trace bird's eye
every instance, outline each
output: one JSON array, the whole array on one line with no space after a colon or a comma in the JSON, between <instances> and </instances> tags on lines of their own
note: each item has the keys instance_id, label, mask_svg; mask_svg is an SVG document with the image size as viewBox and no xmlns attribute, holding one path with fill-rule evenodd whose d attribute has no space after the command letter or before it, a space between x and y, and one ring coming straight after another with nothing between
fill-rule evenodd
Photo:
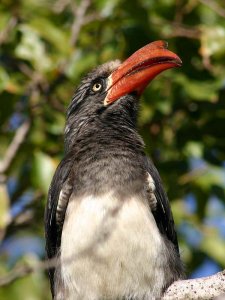
<instances>
[{"instance_id":1,"label":"bird's eye","mask_svg":"<svg viewBox=\"0 0 225 300\"><path fill-rule=\"evenodd\" d=\"M102 84L99 82L97 82L93 84L92 89L93 92L97 92L101 91L102 87Z\"/></svg>"}]
</instances>

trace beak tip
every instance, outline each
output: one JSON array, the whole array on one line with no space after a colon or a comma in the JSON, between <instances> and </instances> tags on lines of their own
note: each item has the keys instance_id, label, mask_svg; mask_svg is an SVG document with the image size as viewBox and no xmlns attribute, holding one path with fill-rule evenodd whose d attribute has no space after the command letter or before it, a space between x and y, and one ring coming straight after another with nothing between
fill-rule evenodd
<instances>
[{"instance_id":1,"label":"beak tip","mask_svg":"<svg viewBox=\"0 0 225 300\"><path fill-rule=\"evenodd\" d=\"M181 67L183 63L179 56L173 53L171 54L175 55L174 59L174 63L177 67ZM167 50L168 48L168 42L163 40L159 42L161 42L161 47L159 47L159 48Z\"/></svg>"},{"instance_id":2,"label":"beak tip","mask_svg":"<svg viewBox=\"0 0 225 300\"><path fill-rule=\"evenodd\" d=\"M183 63L181 59L178 57L177 66L180 67L181 67Z\"/></svg>"}]
</instances>

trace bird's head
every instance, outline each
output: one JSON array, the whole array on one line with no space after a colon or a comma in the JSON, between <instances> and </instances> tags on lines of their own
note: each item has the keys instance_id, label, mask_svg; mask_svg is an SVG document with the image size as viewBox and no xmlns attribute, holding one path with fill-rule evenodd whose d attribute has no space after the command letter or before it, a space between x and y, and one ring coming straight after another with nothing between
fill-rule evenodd
<instances>
[{"instance_id":1,"label":"bird's head","mask_svg":"<svg viewBox=\"0 0 225 300\"><path fill-rule=\"evenodd\" d=\"M144 90L154 77L163 71L175 67L179 67L182 63L179 57L175 54L167 49L167 43L163 41L155 41L138 50L122 63L118 60L104 64L90 72L82 81L75 94L69 107L67 117L67 125L64 133L73 137L83 133L89 128L97 128L99 123L99 125L106 126L110 119L112 124L121 119L131 118L127 121L132 124L136 120L137 100Z\"/></svg>"}]
</instances>

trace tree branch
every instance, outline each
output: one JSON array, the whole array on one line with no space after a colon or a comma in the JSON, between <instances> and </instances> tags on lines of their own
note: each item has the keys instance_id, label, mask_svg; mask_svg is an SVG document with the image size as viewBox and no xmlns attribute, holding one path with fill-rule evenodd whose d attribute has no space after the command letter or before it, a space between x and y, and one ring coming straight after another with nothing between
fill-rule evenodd
<instances>
[{"instance_id":1,"label":"tree branch","mask_svg":"<svg viewBox=\"0 0 225 300\"><path fill-rule=\"evenodd\" d=\"M91 3L91 1L89 0L82 0L78 8L73 9L74 15L74 23L73 21L71 32L72 30L71 37L71 45L73 46L76 44L80 31L85 19L85 15L87 10Z\"/></svg>"},{"instance_id":2,"label":"tree branch","mask_svg":"<svg viewBox=\"0 0 225 300\"><path fill-rule=\"evenodd\" d=\"M225 9L220 6L216 1L206 0L200 0L198 1L207 6L215 12L220 16L224 18L225 18Z\"/></svg>"},{"instance_id":3,"label":"tree branch","mask_svg":"<svg viewBox=\"0 0 225 300\"><path fill-rule=\"evenodd\" d=\"M29 120L26 120L16 131L15 135L11 143L7 149L3 160L1 161L0 162L0 174L4 174L7 171L11 164L18 151L20 146L23 142L24 141L30 127L30 123Z\"/></svg>"},{"instance_id":4,"label":"tree branch","mask_svg":"<svg viewBox=\"0 0 225 300\"><path fill-rule=\"evenodd\" d=\"M201 35L201 30L198 28L185 26L182 24L177 22L173 22L171 23L173 31L166 36L171 37L184 37L194 39L200 39Z\"/></svg>"},{"instance_id":5,"label":"tree branch","mask_svg":"<svg viewBox=\"0 0 225 300\"><path fill-rule=\"evenodd\" d=\"M59 14L60 13L64 12L63 11L66 7L67 6L69 5L70 1L71 0L59 0L55 2L53 6L53 11L54 11Z\"/></svg>"},{"instance_id":6,"label":"tree branch","mask_svg":"<svg viewBox=\"0 0 225 300\"><path fill-rule=\"evenodd\" d=\"M6 276L0 278L0 286L5 286L10 284L17 280L17 279L22 278L26 276L35 270L30 266L24 266L24 265L15 268L7 274L6 275Z\"/></svg>"},{"instance_id":7,"label":"tree branch","mask_svg":"<svg viewBox=\"0 0 225 300\"><path fill-rule=\"evenodd\" d=\"M217 273L214 275L206 277L195 279L183 280L174 282L166 291L163 296L161 300L196 300L194 299L208 300L220 296L225 293L225 269L224 271Z\"/></svg>"},{"instance_id":8,"label":"tree branch","mask_svg":"<svg viewBox=\"0 0 225 300\"><path fill-rule=\"evenodd\" d=\"M10 34L11 32L15 27L18 21L16 17L14 16L10 18L6 26L2 30L1 32L0 30L0 45L4 44L9 38L11 36Z\"/></svg>"}]
</instances>

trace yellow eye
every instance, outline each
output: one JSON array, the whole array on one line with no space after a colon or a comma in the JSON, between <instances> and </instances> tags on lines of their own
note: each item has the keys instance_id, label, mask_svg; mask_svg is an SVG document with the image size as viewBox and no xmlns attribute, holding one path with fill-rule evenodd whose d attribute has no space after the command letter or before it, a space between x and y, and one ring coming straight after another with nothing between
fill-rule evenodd
<instances>
[{"instance_id":1,"label":"yellow eye","mask_svg":"<svg viewBox=\"0 0 225 300\"><path fill-rule=\"evenodd\" d=\"M96 83L92 86L92 88L93 92L97 92L101 90L102 88L102 84L98 82Z\"/></svg>"}]
</instances>

